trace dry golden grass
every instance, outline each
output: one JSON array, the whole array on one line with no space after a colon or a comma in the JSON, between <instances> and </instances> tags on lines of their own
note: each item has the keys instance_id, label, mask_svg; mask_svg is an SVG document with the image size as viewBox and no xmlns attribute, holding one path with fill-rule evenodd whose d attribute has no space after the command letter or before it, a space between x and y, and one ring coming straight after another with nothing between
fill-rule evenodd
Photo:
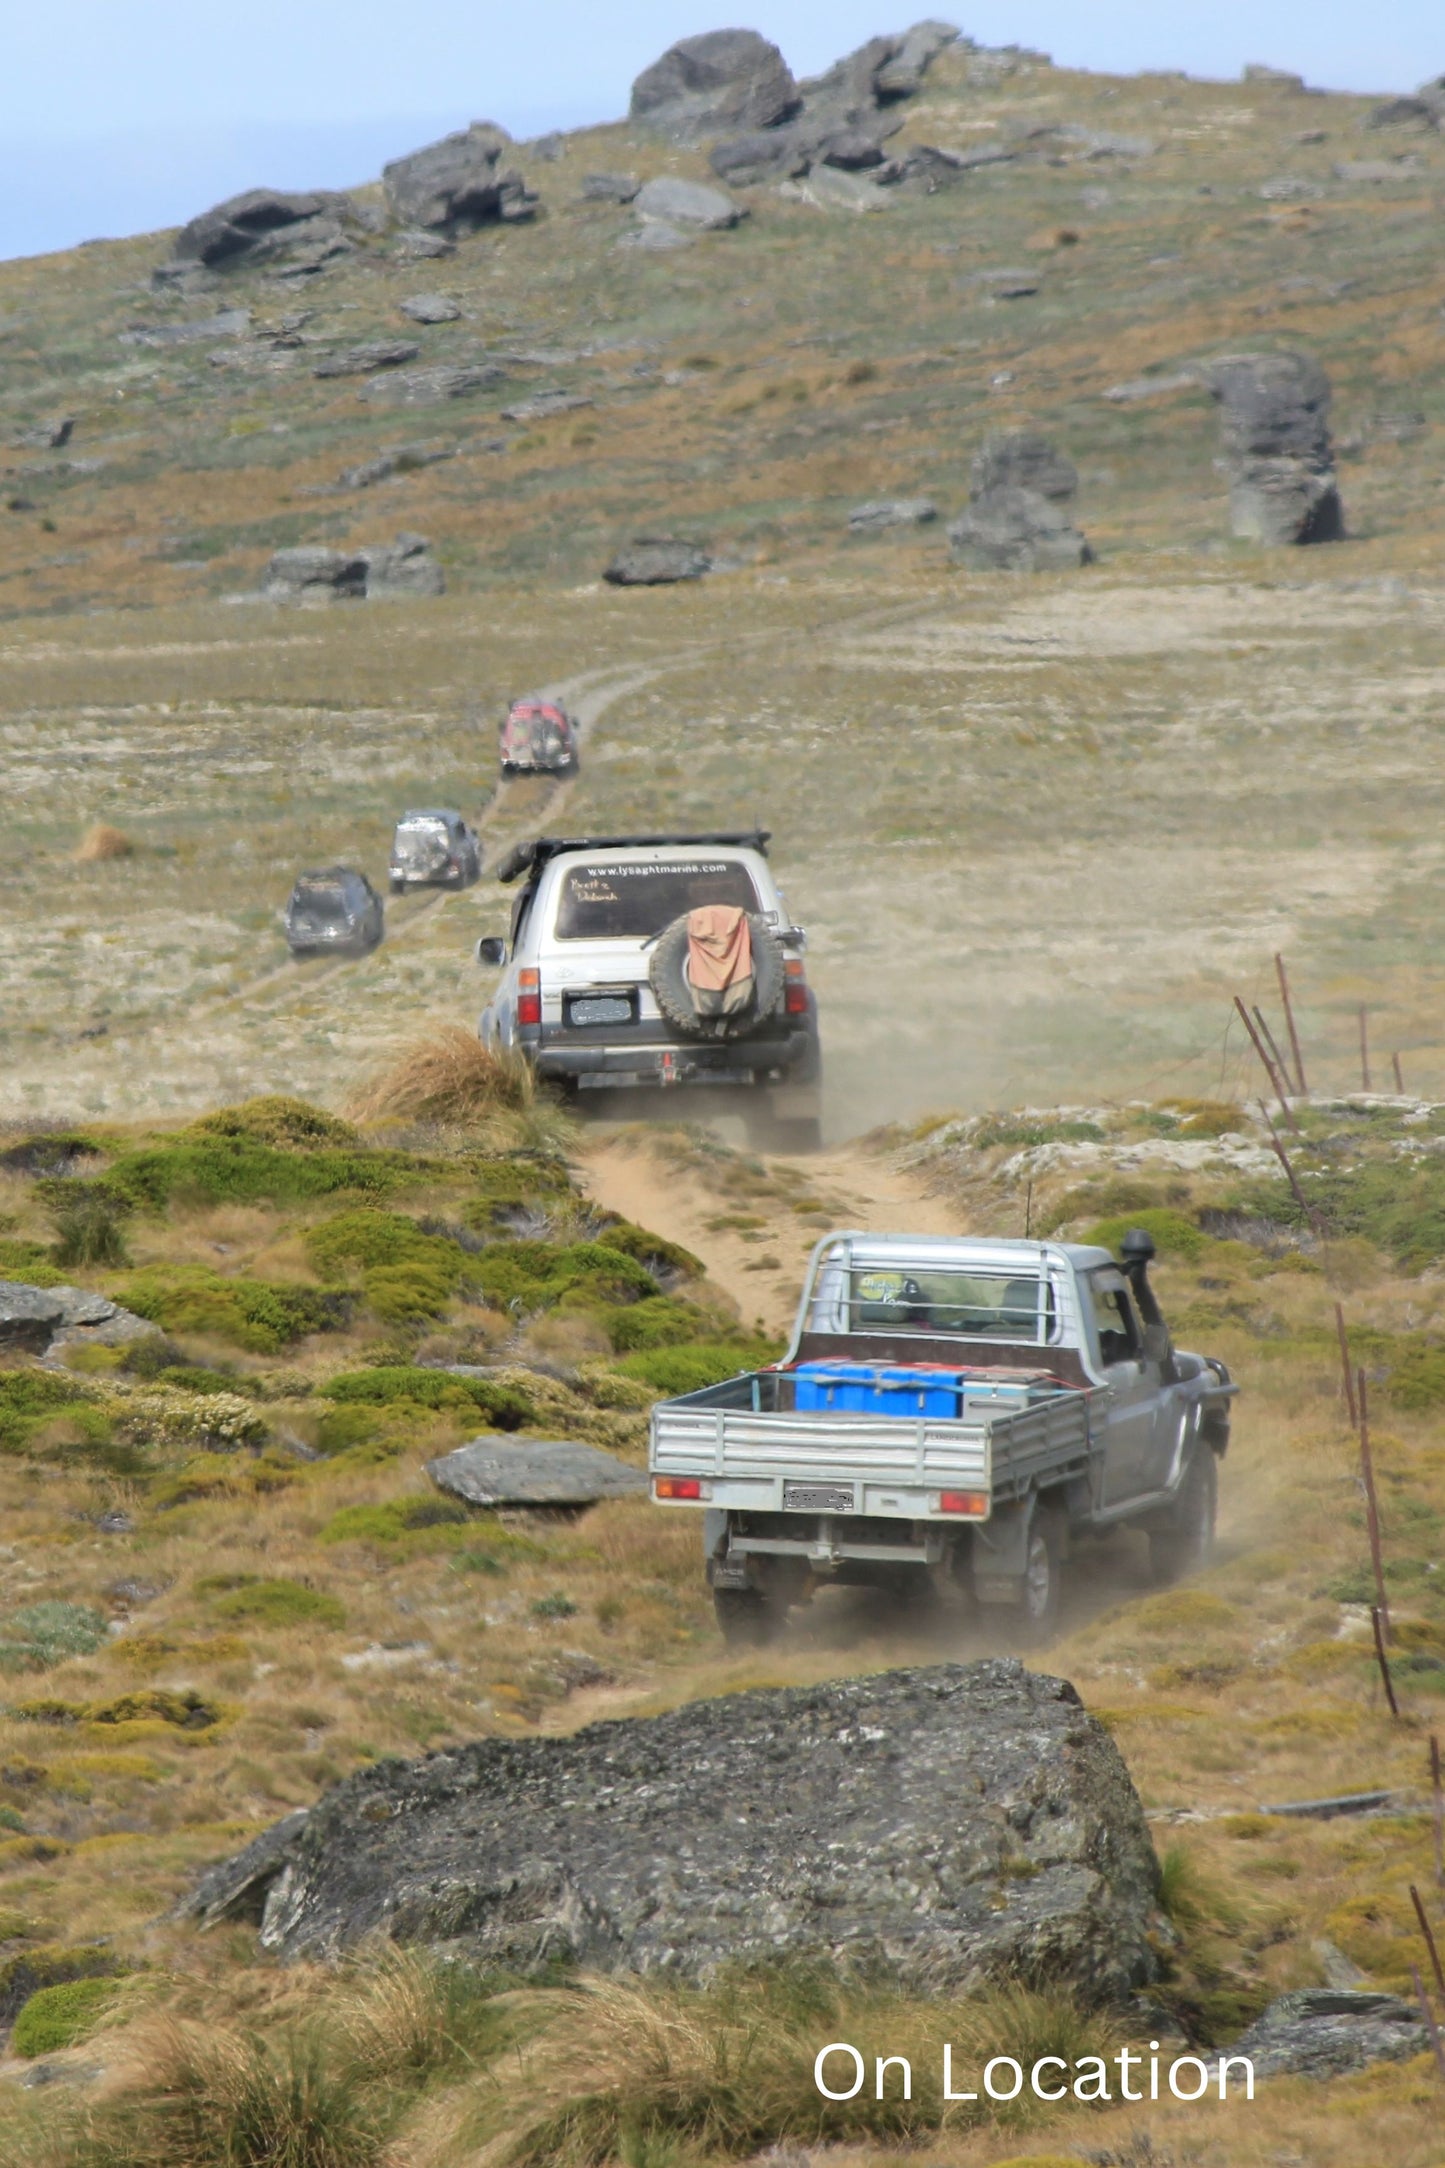
<instances>
[{"instance_id":1,"label":"dry golden grass","mask_svg":"<svg viewBox=\"0 0 1445 2168\"><path fill-rule=\"evenodd\" d=\"M537 1088L531 1071L522 1059L487 1049L474 1035L458 1025L441 1025L407 1045L394 1060L350 1101L347 1111L351 1119L365 1123L426 1120L462 1124L471 1123L501 1111L524 1111L534 1103Z\"/></svg>"},{"instance_id":2,"label":"dry golden grass","mask_svg":"<svg viewBox=\"0 0 1445 2168\"><path fill-rule=\"evenodd\" d=\"M135 855L137 845L121 828L105 822L96 822L89 827L77 846L73 855L76 863L103 863L125 859Z\"/></svg>"}]
</instances>

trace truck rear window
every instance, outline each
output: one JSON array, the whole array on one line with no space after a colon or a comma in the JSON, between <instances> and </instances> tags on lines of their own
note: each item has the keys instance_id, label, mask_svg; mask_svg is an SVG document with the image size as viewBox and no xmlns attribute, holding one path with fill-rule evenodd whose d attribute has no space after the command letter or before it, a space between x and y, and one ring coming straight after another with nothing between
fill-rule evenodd
<instances>
[{"instance_id":1,"label":"truck rear window","mask_svg":"<svg viewBox=\"0 0 1445 2168\"><path fill-rule=\"evenodd\" d=\"M1053 1284L1034 1277L943 1271L913 1273L873 1268L851 1271L847 1299L847 1330L863 1332L886 1330L997 1339L1019 1343L1046 1344L1054 1335L1056 1317Z\"/></svg>"},{"instance_id":2,"label":"truck rear window","mask_svg":"<svg viewBox=\"0 0 1445 2168\"><path fill-rule=\"evenodd\" d=\"M752 878L741 862L721 860L658 863L581 862L568 868L561 882L553 933L558 940L647 937L659 933L679 915L704 905L723 904L756 913L760 904Z\"/></svg>"}]
</instances>

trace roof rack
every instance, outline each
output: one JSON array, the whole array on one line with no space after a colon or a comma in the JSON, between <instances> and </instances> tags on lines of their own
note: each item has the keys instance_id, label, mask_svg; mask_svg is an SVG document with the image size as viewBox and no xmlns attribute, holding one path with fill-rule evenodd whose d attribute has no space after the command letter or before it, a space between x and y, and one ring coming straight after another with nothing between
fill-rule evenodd
<instances>
[{"instance_id":1,"label":"roof rack","mask_svg":"<svg viewBox=\"0 0 1445 2168\"><path fill-rule=\"evenodd\" d=\"M772 832L756 828L748 831L725 831L565 837L544 836L517 843L498 863L495 876L500 883L509 884L526 873L537 874L550 859L565 852L629 848L714 846L749 847L765 855Z\"/></svg>"}]
</instances>

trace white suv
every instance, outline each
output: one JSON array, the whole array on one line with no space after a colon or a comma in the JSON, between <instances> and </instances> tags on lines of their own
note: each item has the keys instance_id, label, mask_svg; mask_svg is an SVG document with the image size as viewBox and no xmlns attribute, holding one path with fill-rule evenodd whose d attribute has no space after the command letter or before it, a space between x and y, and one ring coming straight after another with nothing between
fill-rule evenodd
<instances>
[{"instance_id":1,"label":"white suv","mask_svg":"<svg viewBox=\"0 0 1445 2168\"><path fill-rule=\"evenodd\" d=\"M806 1148L819 1142L821 1067L815 999L803 973L805 934L794 925L766 858L766 831L693 835L543 838L516 846L497 866L500 882L521 881L507 938L485 937L476 948L481 964L506 967L479 1021L479 1037L490 1047L520 1050L538 1074L572 1092L672 1087L703 1088L741 1103L755 1142L778 1149ZM746 913L753 961L752 990L745 1004L729 1013L695 1014L676 994L684 985L687 915L710 904Z\"/></svg>"}]
</instances>

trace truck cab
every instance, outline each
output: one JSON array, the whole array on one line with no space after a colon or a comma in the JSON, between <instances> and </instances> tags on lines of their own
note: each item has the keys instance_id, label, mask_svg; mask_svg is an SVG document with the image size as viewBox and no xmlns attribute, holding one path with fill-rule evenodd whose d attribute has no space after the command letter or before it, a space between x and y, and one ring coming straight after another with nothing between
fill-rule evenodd
<instances>
[{"instance_id":1,"label":"truck cab","mask_svg":"<svg viewBox=\"0 0 1445 2168\"><path fill-rule=\"evenodd\" d=\"M753 1639L820 1581L866 1582L917 1595L960 1590L979 1603L1012 1606L1036 1632L1052 1626L1070 1546L1127 1521L1147 1531L1157 1578L1169 1579L1205 1562L1213 1540L1218 1461L1227 1447L1233 1385L1223 1364L1175 1348L1147 1278L1154 1244L1143 1232L1127 1237L1121 1255L1078 1244L835 1232L816 1245L787 1355L778 1363L653 1408L650 1455L656 1501L702 1508L707 1569L722 1623Z\"/></svg>"}]
</instances>

